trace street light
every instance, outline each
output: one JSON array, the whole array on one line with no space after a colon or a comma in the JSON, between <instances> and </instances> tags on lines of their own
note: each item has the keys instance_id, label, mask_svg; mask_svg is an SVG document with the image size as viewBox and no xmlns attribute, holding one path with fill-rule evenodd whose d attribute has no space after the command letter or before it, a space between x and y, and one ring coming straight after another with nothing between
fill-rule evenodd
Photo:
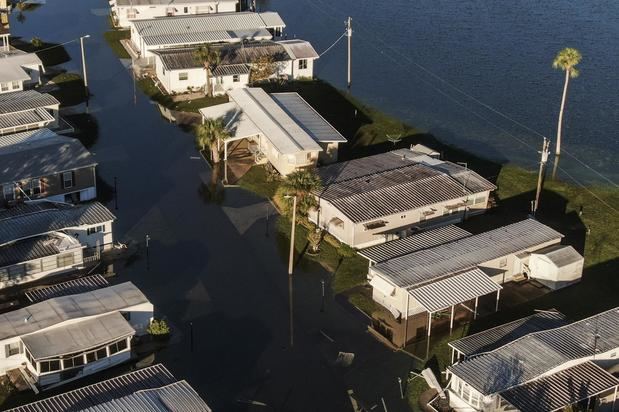
<instances>
[{"instance_id":1,"label":"street light","mask_svg":"<svg viewBox=\"0 0 619 412\"><path fill-rule=\"evenodd\" d=\"M293 331L293 299L292 278L293 270L294 250L294 246L296 222L296 217L297 195L285 195L284 197L287 199L293 198L293 209L291 227L291 238L289 256L288 276L289 296L289 303L290 325L290 345L292 348L294 344Z\"/></svg>"},{"instance_id":2,"label":"street light","mask_svg":"<svg viewBox=\"0 0 619 412\"><path fill-rule=\"evenodd\" d=\"M87 38L91 38L89 34L83 36L81 36L80 39L81 54L82 60L83 79L84 83L84 88L86 100L86 105L88 106L89 93L88 88L88 84L86 66L85 53L84 48L84 44L83 40Z\"/></svg>"}]
</instances>

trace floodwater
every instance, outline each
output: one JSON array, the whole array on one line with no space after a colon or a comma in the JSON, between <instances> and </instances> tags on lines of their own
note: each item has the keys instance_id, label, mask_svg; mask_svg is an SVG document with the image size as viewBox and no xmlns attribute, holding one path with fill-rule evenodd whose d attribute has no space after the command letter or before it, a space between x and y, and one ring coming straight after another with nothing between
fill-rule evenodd
<instances>
[{"instance_id":1,"label":"floodwater","mask_svg":"<svg viewBox=\"0 0 619 412\"><path fill-rule=\"evenodd\" d=\"M106 205L119 217L114 226L116 239L123 242L138 242L141 248L140 254L127 265L116 265L117 282L130 280L143 290L155 306L156 316L166 318L174 330L169 346L155 354L155 362L162 362L180 379L186 379L208 402L214 410L342 411L350 407L347 390L351 389L370 406L379 404L382 396L391 411L405 410L406 403L400 397L396 377L405 378L413 364L410 357L388 350L366 333L366 322L355 312L336 302L329 289L330 276L318 268L297 268L295 272L294 349L289 346L287 264L276 240L274 218L265 219L273 210L264 200L240 189L228 189L220 203L209 202L204 195L209 178L207 166L197 155L191 135L161 118L156 107L139 93L134 105L133 82L124 63L117 59L103 39L103 33L107 28L107 2L100 0L48 0L47 4L22 15L19 23L16 12L12 17L12 34L28 40L35 36L50 42L67 42L87 33L92 36L85 41L91 94L89 111L98 124L98 137L90 148L99 163L98 174L109 187L118 182L118 210L111 199ZM63 66L70 71L80 71L79 43L73 42L64 46L73 59ZM350 368L334 366L339 351L356 354ZM321 311L321 282L325 278L327 286L325 311ZM269 407L249 406L250 401L262 402ZM145 237L150 238L147 260L145 250ZM70 385L78 386L99 376Z\"/></svg>"},{"instance_id":2,"label":"floodwater","mask_svg":"<svg viewBox=\"0 0 619 412\"><path fill-rule=\"evenodd\" d=\"M353 19L353 94L366 103L389 113L422 130L431 132L440 139L492 159L535 167L542 144L541 136L514 123L520 123L554 141L564 78L563 73L550 67L555 54L564 47L577 47L583 55L580 77L571 82L565 116L563 152L560 166L579 180L609 183L587 167L593 168L619 184L619 137L619 52L619 2L612 0L579 2L559 0L492 1L394 0L379 2L367 0L259 0L259 8L279 11L286 23L288 36L309 39L321 54L344 32L344 20L350 15ZM316 75L342 88L346 88L346 44L344 39L317 62ZM508 121L493 110L499 111L515 121Z\"/></svg>"}]
</instances>

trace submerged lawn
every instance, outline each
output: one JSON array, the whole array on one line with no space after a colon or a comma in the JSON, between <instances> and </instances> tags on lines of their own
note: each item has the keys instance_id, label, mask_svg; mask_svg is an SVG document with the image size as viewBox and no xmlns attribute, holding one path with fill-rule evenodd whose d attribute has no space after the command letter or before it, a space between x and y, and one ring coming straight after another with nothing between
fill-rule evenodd
<instances>
[{"instance_id":1,"label":"submerged lawn","mask_svg":"<svg viewBox=\"0 0 619 412\"><path fill-rule=\"evenodd\" d=\"M187 101L182 101L176 102L168 95L162 93L161 91L150 78L141 78L137 83L139 88L152 100L171 110L190 112L197 113L202 108L228 102L227 96L208 97L204 97Z\"/></svg>"}]
</instances>

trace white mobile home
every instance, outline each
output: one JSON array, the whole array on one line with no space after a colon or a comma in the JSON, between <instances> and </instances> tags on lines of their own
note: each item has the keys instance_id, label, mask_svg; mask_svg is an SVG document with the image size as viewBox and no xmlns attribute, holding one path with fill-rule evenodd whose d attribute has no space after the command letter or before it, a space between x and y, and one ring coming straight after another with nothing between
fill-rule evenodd
<instances>
[{"instance_id":1,"label":"white mobile home","mask_svg":"<svg viewBox=\"0 0 619 412\"><path fill-rule=\"evenodd\" d=\"M488 207L489 194L497 187L473 171L453 163L436 159L424 154L405 149L390 152L321 167L317 170L323 182L324 189L315 194L320 208L311 212L308 218L342 242L356 248L362 248L407 236L423 228L449 224L461 221L468 216L485 212Z\"/></svg>"},{"instance_id":2,"label":"white mobile home","mask_svg":"<svg viewBox=\"0 0 619 412\"><path fill-rule=\"evenodd\" d=\"M111 0L110 5L113 19L116 25L120 27L130 27L130 21L150 19L161 17L166 17L231 12L236 12L239 0L181 0L172 2L168 0Z\"/></svg>"},{"instance_id":3,"label":"white mobile home","mask_svg":"<svg viewBox=\"0 0 619 412\"><path fill-rule=\"evenodd\" d=\"M278 39L281 35L285 24L277 12L264 12L260 13L248 12L225 13L161 18L135 21L131 21L131 43L138 56L152 61L154 51L169 48L188 47L208 43L238 43L242 41Z\"/></svg>"},{"instance_id":4,"label":"white mobile home","mask_svg":"<svg viewBox=\"0 0 619 412\"><path fill-rule=\"evenodd\" d=\"M0 94L0 135L11 134L36 129L47 128L51 129L59 126L59 109L60 103L56 98L49 94L45 93L40 93L34 90L27 90L8 93Z\"/></svg>"},{"instance_id":5,"label":"white mobile home","mask_svg":"<svg viewBox=\"0 0 619 412\"><path fill-rule=\"evenodd\" d=\"M251 78L251 73L261 58L267 56L273 59L274 64L272 78L292 80L302 78L313 78L313 61L319 57L309 42L301 40L293 40L294 48L289 41L281 41L277 42L266 40L239 44L229 44L212 46L219 53L221 61L212 67L211 92L215 95L221 95L231 90L248 86ZM157 78L166 91L173 94L191 91L205 90L207 81L206 72L201 62L197 61L194 56L196 48L167 49L154 51L154 62Z\"/></svg>"},{"instance_id":6,"label":"white mobile home","mask_svg":"<svg viewBox=\"0 0 619 412\"><path fill-rule=\"evenodd\" d=\"M44 277L62 273L83 267L85 248L89 255L112 247L113 237L112 226L115 216L106 208L98 202L76 206L46 201L37 201L23 204L0 211L0 225L3 229L0 233L0 289L33 281Z\"/></svg>"},{"instance_id":7,"label":"white mobile home","mask_svg":"<svg viewBox=\"0 0 619 412\"><path fill-rule=\"evenodd\" d=\"M18 369L39 387L60 384L91 374L129 360L131 355L131 339L136 334L144 334L153 316L153 306L143 294L130 282L121 284L85 293L54 298L7 313L0 316L0 347L5 348L0 353L0 374L4 374L13 369Z\"/></svg>"},{"instance_id":8,"label":"white mobile home","mask_svg":"<svg viewBox=\"0 0 619 412\"><path fill-rule=\"evenodd\" d=\"M616 405L619 380L606 370L619 364L617 356L619 352L619 308L614 308L583 320L554 328L545 328L518 337L492 350L479 353L447 368L447 374L450 405L458 411L496 411L547 412L557 411L578 404L586 404L588 409L612 412Z\"/></svg>"},{"instance_id":9,"label":"white mobile home","mask_svg":"<svg viewBox=\"0 0 619 412\"><path fill-rule=\"evenodd\" d=\"M25 87L35 84L39 84L41 79L41 74L45 73L43 64L39 57L34 53L12 53L0 58L0 93L6 93L24 90Z\"/></svg>"},{"instance_id":10,"label":"white mobile home","mask_svg":"<svg viewBox=\"0 0 619 412\"><path fill-rule=\"evenodd\" d=\"M138 404L141 412L160 412L173 410L177 411L212 412L210 408L192 387L184 380L179 381L161 364L150 366L135 370L125 374L77 389L8 410L7 412L64 411L74 411L127 412L127 405L132 405L132 410L136 410Z\"/></svg>"},{"instance_id":11,"label":"white mobile home","mask_svg":"<svg viewBox=\"0 0 619 412\"><path fill-rule=\"evenodd\" d=\"M551 246L558 245L564 235L532 219L529 219L476 235L465 236L455 235L454 239L441 244L419 249L418 242L410 242L404 239L384 244L399 252L399 256L383 260L378 252L364 250L359 254L370 256L378 263L369 267L368 280L373 289L373 299L392 313L394 318L404 320L407 331L405 339L430 336L433 315L440 313L450 316L450 328L453 328L454 312L462 306L471 310L476 318L479 297L496 293L496 307L498 311L500 294L503 285L522 273L522 267L513 263ZM530 271L529 277L537 280L537 272ZM405 254L407 248L412 248L413 252Z\"/></svg>"},{"instance_id":12,"label":"white mobile home","mask_svg":"<svg viewBox=\"0 0 619 412\"><path fill-rule=\"evenodd\" d=\"M277 93L270 95L260 88L245 88L229 91L230 103L209 107L199 110L204 119L223 118L227 128L231 135L224 143L224 158L227 159L228 144L232 142L247 139L256 155L256 163L269 162L283 177L295 170L315 166L319 160L327 162L337 157L337 146L347 140L296 93ZM326 151L325 157L320 156Z\"/></svg>"}]
</instances>

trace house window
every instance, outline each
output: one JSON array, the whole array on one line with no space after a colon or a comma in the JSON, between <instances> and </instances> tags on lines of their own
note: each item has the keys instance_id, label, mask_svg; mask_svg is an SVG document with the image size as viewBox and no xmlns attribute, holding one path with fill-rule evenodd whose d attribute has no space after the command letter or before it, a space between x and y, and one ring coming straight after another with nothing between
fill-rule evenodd
<instances>
[{"instance_id":1,"label":"house window","mask_svg":"<svg viewBox=\"0 0 619 412\"><path fill-rule=\"evenodd\" d=\"M73 176L73 172L65 172L63 173L62 174L63 184L63 188L65 189L72 188L74 185Z\"/></svg>"},{"instance_id":2,"label":"house window","mask_svg":"<svg viewBox=\"0 0 619 412\"><path fill-rule=\"evenodd\" d=\"M402 219L406 219L406 215L401 215L400 218Z\"/></svg>"},{"instance_id":3,"label":"house window","mask_svg":"<svg viewBox=\"0 0 619 412\"><path fill-rule=\"evenodd\" d=\"M22 353L22 349L20 344L19 342L16 342L5 345L5 351L6 357L12 356L15 355Z\"/></svg>"},{"instance_id":4,"label":"house window","mask_svg":"<svg viewBox=\"0 0 619 412\"><path fill-rule=\"evenodd\" d=\"M64 369L81 366L85 363L83 354L80 354L76 356L70 355L68 355L69 357L62 360L63 365L63 369Z\"/></svg>"},{"instance_id":5,"label":"house window","mask_svg":"<svg viewBox=\"0 0 619 412\"><path fill-rule=\"evenodd\" d=\"M188 14L188 7L184 7L184 13L187 14Z\"/></svg>"},{"instance_id":6,"label":"house window","mask_svg":"<svg viewBox=\"0 0 619 412\"><path fill-rule=\"evenodd\" d=\"M2 92L5 92L9 90L9 84L7 83L0 83L0 87Z\"/></svg>"},{"instance_id":7,"label":"house window","mask_svg":"<svg viewBox=\"0 0 619 412\"><path fill-rule=\"evenodd\" d=\"M478 204L485 203L486 199L485 196L483 196L475 198L474 203L474 204Z\"/></svg>"},{"instance_id":8,"label":"house window","mask_svg":"<svg viewBox=\"0 0 619 412\"><path fill-rule=\"evenodd\" d=\"M33 195L37 195L41 193L42 191L41 184L41 180L39 179L31 179L29 183L28 187L31 194Z\"/></svg>"},{"instance_id":9,"label":"house window","mask_svg":"<svg viewBox=\"0 0 619 412\"><path fill-rule=\"evenodd\" d=\"M188 80L188 72L180 72L178 76L179 81L184 81Z\"/></svg>"},{"instance_id":10,"label":"house window","mask_svg":"<svg viewBox=\"0 0 619 412\"><path fill-rule=\"evenodd\" d=\"M12 89L15 90L19 89L20 87L20 82L18 81L13 81L12 84Z\"/></svg>"},{"instance_id":11,"label":"house window","mask_svg":"<svg viewBox=\"0 0 619 412\"><path fill-rule=\"evenodd\" d=\"M44 373L57 371L60 370L60 360L50 360L48 361L43 361L39 362L40 372L40 373Z\"/></svg>"},{"instance_id":12,"label":"house window","mask_svg":"<svg viewBox=\"0 0 619 412\"><path fill-rule=\"evenodd\" d=\"M15 190L14 186L9 184L10 185L4 185L3 188L3 196L5 200L10 201L14 200L15 198Z\"/></svg>"},{"instance_id":13,"label":"house window","mask_svg":"<svg viewBox=\"0 0 619 412\"><path fill-rule=\"evenodd\" d=\"M233 75L233 82L240 82L240 76L238 75Z\"/></svg>"},{"instance_id":14,"label":"house window","mask_svg":"<svg viewBox=\"0 0 619 412\"><path fill-rule=\"evenodd\" d=\"M120 352L124 350L128 347L126 339L124 339L109 345L109 351L110 355Z\"/></svg>"},{"instance_id":15,"label":"house window","mask_svg":"<svg viewBox=\"0 0 619 412\"><path fill-rule=\"evenodd\" d=\"M65 253L67 254L62 254L58 256L57 257L57 266L60 267L64 267L69 266L74 264L74 257L73 253Z\"/></svg>"},{"instance_id":16,"label":"house window","mask_svg":"<svg viewBox=\"0 0 619 412\"><path fill-rule=\"evenodd\" d=\"M87 228L87 235L91 235L92 234L101 232L105 232L105 225L101 225L99 226L91 227Z\"/></svg>"},{"instance_id":17,"label":"house window","mask_svg":"<svg viewBox=\"0 0 619 412\"><path fill-rule=\"evenodd\" d=\"M499 267L501 267L502 268L507 266L507 258L504 258L499 261Z\"/></svg>"},{"instance_id":18,"label":"house window","mask_svg":"<svg viewBox=\"0 0 619 412\"><path fill-rule=\"evenodd\" d=\"M308 68L308 63L307 59L300 59L298 62L298 69L303 70Z\"/></svg>"}]
</instances>

